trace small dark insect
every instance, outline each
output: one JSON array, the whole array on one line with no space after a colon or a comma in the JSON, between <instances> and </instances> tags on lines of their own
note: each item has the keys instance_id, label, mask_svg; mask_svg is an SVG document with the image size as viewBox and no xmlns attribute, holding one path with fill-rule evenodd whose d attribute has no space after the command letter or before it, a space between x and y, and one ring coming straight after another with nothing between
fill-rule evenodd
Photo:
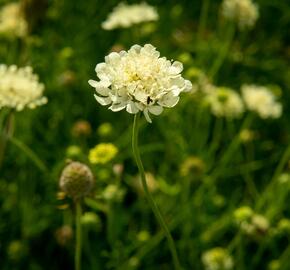
<instances>
[{"instance_id":1,"label":"small dark insect","mask_svg":"<svg viewBox=\"0 0 290 270\"><path fill-rule=\"evenodd\" d=\"M153 101L150 97L149 95L147 98L147 105L151 104L149 103Z\"/></svg>"}]
</instances>

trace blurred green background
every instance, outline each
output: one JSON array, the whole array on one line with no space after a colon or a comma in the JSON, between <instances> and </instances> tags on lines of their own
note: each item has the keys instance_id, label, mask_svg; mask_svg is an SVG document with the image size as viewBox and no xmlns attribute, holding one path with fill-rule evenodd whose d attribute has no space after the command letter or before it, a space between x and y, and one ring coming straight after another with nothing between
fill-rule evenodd
<instances>
[{"instance_id":1,"label":"blurred green background","mask_svg":"<svg viewBox=\"0 0 290 270\"><path fill-rule=\"evenodd\" d=\"M105 31L100 26L119 1L100 1L38 0L30 7L31 33L25 40L0 38L0 63L32 66L44 84L48 103L34 110L26 110L16 113L14 137L19 141L8 144L0 174L0 270L19 269L73 269L74 243L74 208L71 200L59 194L58 182L61 171L68 159L82 161L90 165L96 178L95 193L85 201L84 212L90 214L83 218L83 269L173 269L166 241L142 193L131 149L131 130L133 117L126 112L114 113L99 105L93 97L94 91L86 81L96 78L94 69L111 50L128 49L134 44L152 43L163 56L183 62L185 77L195 83L196 73L202 71L207 74L225 41L223 19L220 15L220 1L208 0L207 20L204 29L200 30L200 15L206 1L147 1L156 8L160 18L155 22L128 29ZM218 119L193 95L184 93L175 109L167 110L150 124L141 122L140 149L154 197L165 216L177 245L178 252L184 269L203 269L202 254L215 247L224 247L233 257L234 269L289 269L290 201L290 166L288 154L283 151L289 146L290 116L289 104L290 98L290 4L288 0L258 0L260 18L255 27L248 31L236 31L230 49L212 83L237 89L244 83L271 86L278 94L283 105L283 116L275 120L261 120L256 115L248 128L254 136L244 141L239 139L243 118L238 120ZM267 220L267 226L257 227L247 235L237 223L235 211L245 205ZM112 143L119 149L116 157L105 164L91 165L88 160L89 149L102 142ZM23 144L32 149L45 166L35 162ZM214 140L218 144L209 152ZM0 0L1 6L9 2Z\"/></svg>"}]
</instances>

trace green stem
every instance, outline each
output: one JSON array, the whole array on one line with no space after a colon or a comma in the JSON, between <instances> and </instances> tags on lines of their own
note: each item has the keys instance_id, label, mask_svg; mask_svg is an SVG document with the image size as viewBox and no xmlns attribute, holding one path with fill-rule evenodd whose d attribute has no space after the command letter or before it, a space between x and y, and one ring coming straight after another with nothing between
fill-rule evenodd
<instances>
[{"instance_id":1,"label":"green stem","mask_svg":"<svg viewBox=\"0 0 290 270\"><path fill-rule=\"evenodd\" d=\"M232 140L225 152L220 160L219 166L213 171L212 176L214 177L218 177L228 163L230 161L238 147L240 146L240 135L241 131L249 127L252 120L252 116L250 113L245 119L239 131L236 135Z\"/></svg>"},{"instance_id":2,"label":"green stem","mask_svg":"<svg viewBox=\"0 0 290 270\"><path fill-rule=\"evenodd\" d=\"M75 255L75 270L81 270L81 257L82 243L82 239L81 222L81 218L82 212L80 199L75 201L76 211L76 236Z\"/></svg>"},{"instance_id":3,"label":"green stem","mask_svg":"<svg viewBox=\"0 0 290 270\"><path fill-rule=\"evenodd\" d=\"M213 79L218 72L224 61L226 57L233 39L235 31L234 25L232 24L228 26L230 27L229 28L226 34L226 38L224 42L223 42L218 55L212 67L209 72L209 76L213 81Z\"/></svg>"},{"instance_id":4,"label":"green stem","mask_svg":"<svg viewBox=\"0 0 290 270\"><path fill-rule=\"evenodd\" d=\"M284 153L277 167L271 180L263 193L263 194L257 204L257 209L260 210L264 205L268 198L269 194L271 195L272 193L273 188L278 178L281 174L286 164L289 159L290 155L290 144L289 144Z\"/></svg>"},{"instance_id":5,"label":"green stem","mask_svg":"<svg viewBox=\"0 0 290 270\"><path fill-rule=\"evenodd\" d=\"M1 118L0 129L0 168L1 168L3 161L7 142L12 135L13 134L14 126L14 114L12 110L8 113L7 118L7 120L4 114L3 121ZM3 128L2 126L3 124Z\"/></svg>"},{"instance_id":6,"label":"green stem","mask_svg":"<svg viewBox=\"0 0 290 270\"><path fill-rule=\"evenodd\" d=\"M138 125L139 121L140 113L139 113L134 116L133 130L132 137L132 144L133 152L141 178L144 191L146 197L155 216L163 230L167 238L169 247L171 252L174 264L174 266L176 270L180 270L181 268L178 257L174 241L161 213L158 207L150 193L147 184L143 165L141 159L138 147Z\"/></svg>"},{"instance_id":7,"label":"green stem","mask_svg":"<svg viewBox=\"0 0 290 270\"><path fill-rule=\"evenodd\" d=\"M11 137L10 136L9 141L16 146L26 154L35 164L40 170L45 172L47 171L47 167L45 165L40 159L29 147L19 140L13 137Z\"/></svg>"},{"instance_id":8,"label":"green stem","mask_svg":"<svg viewBox=\"0 0 290 270\"><path fill-rule=\"evenodd\" d=\"M204 32L204 30L206 27L207 20L208 14L209 4L209 0L203 0L202 3L201 13L199 21L198 36L198 40L200 40L201 39Z\"/></svg>"}]
</instances>

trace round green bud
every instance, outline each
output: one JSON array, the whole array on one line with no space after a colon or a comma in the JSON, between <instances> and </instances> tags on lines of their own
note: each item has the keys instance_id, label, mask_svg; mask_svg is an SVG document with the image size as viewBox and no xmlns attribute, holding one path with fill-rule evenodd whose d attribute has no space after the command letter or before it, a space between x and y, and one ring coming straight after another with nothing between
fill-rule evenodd
<instances>
[{"instance_id":1,"label":"round green bud","mask_svg":"<svg viewBox=\"0 0 290 270\"><path fill-rule=\"evenodd\" d=\"M101 227L101 220L99 216L96 213L92 212L87 212L83 214L81 218L81 222L83 226L92 229L96 229L94 230L100 231Z\"/></svg>"},{"instance_id":2,"label":"round green bud","mask_svg":"<svg viewBox=\"0 0 290 270\"><path fill-rule=\"evenodd\" d=\"M65 192L68 196L74 199L78 199L84 197L89 194L93 187L94 183L94 178L92 173L89 167L86 165L82 163L78 162L72 162L66 166L63 170L60 179L60 186L61 190Z\"/></svg>"}]
</instances>

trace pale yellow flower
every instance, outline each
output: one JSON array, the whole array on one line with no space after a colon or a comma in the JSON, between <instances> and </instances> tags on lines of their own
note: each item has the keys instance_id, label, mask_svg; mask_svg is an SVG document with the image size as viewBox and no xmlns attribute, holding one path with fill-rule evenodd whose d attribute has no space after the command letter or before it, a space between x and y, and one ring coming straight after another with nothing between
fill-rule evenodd
<instances>
[{"instance_id":1,"label":"pale yellow flower","mask_svg":"<svg viewBox=\"0 0 290 270\"><path fill-rule=\"evenodd\" d=\"M27 34L28 26L26 21L21 11L21 8L20 3L10 3L4 6L0 11L0 34L2 34L9 37L23 37Z\"/></svg>"},{"instance_id":2,"label":"pale yellow flower","mask_svg":"<svg viewBox=\"0 0 290 270\"><path fill-rule=\"evenodd\" d=\"M209 106L212 113L213 114L217 117L238 118L243 114L244 110L244 105L242 100L239 94L233 90L225 87L213 87L212 91L210 91L206 94L205 99Z\"/></svg>"},{"instance_id":3,"label":"pale yellow flower","mask_svg":"<svg viewBox=\"0 0 290 270\"><path fill-rule=\"evenodd\" d=\"M279 118L282 114L282 104L277 101L275 96L267 87L252 85L243 85L242 88L242 95L245 103L248 109L249 110L257 113L260 117L264 119L269 118Z\"/></svg>"},{"instance_id":4,"label":"pale yellow flower","mask_svg":"<svg viewBox=\"0 0 290 270\"><path fill-rule=\"evenodd\" d=\"M179 93L191 90L192 86L190 81L184 79L181 75L184 66L179 62L171 62L164 57L160 57L160 53L151 44L146 44L144 47L137 45L132 46L128 52L122 51L119 53L114 52L105 57L105 62L97 65L95 70L100 81L89 80L89 84L96 89L95 99L103 106L110 105L109 109L115 112L125 109L128 113L135 114L142 110L148 122L151 122L149 113L156 115L162 114L163 107L173 107L179 102Z\"/></svg>"},{"instance_id":5,"label":"pale yellow flower","mask_svg":"<svg viewBox=\"0 0 290 270\"><path fill-rule=\"evenodd\" d=\"M259 16L259 13L258 6L250 0L224 0L222 4L222 13L225 18L232 21L236 21L240 29L242 30L246 28L250 28L254 26Z\"/></svg>"},{"instance_id":6,"label":"pale yellow flower","mask_svg":"<svg viewBox=\"0 0 290 270\"><path fill-rule=\"evenodd\" d=\"M155 8L145 3L129 5L121 3L114 8L113 12L109 14L108 18L102 24L103 29L108 30L112 30L118 28L127 28L133 25L142 23L143 22L156 21L159 17L157 12Z\"/></svg>"},{"instance_id":7,"label":"pale yellow flower","mask_svg":"<svg viewBox=\"0 0 290 270\"><path fill-rule=\"evenodd\" d=\"M47 102L47 98L43 97L44 85L39 82L38 76L34 74L31 67L27 67L19 68L14 65L8 67L3 64L0 67L0 109L4 107L13 108L20 111L27 107L31 109L44 104Z\"/></svg>"}]
</instances>

